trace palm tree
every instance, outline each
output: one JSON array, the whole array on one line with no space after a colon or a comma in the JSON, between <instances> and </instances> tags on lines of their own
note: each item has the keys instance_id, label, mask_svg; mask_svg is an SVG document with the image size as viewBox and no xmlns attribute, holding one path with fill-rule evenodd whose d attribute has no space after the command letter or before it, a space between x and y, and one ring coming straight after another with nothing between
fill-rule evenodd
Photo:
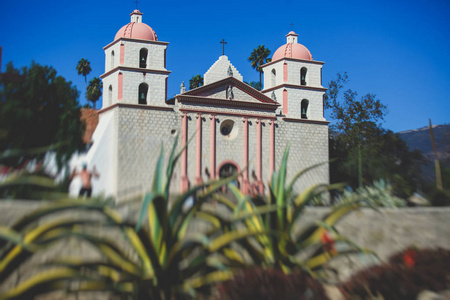
<instances>
[{"instance_id":1,"label":"palm tree","mask_svg":"<svg viewBox=\"0 0 450 300\"><path fill-rule=\"evenodd\" d=\"M261 88L262 86L262 79L261 81L262 74L262 70L261 66L265 64L266 63L271 62L271 59L267 57L270 55L271 51L263 45L259 46L253 50L249 58L248 59L251 63L252 68L256 69L259 73L259 81Z\"/></svg>"},{"instance_id":2,"label":"palm tree","mask_svg":"<svg viewBox=\"0 0 450 300\"><path fill-rule=\"evenodd\" d=\"M85 81L86 87L87 89L87 77L86 77L92 70L89 61L83 58L78 62L78 66L77 64L76 69L78 71L78 75L82 75L85 77Z\"/></svg>"},{"instance_id":3,"label":"palm tree","mask_svg":"<svg viewBox=\"0 0 450 300\"><path fill-rule=\"evenodd\" d=\"M96 101L101 97L103 84L101 80L97 77L94 77L91 81L90 79L89 85L87 88L86 94L86 98L87 100L92 102L93 103L93 107L95 110L96 106Z\"/></svg>"},{"instance_id":4,"label":"palm tree","mask_svg":"<svg viewBox=\"0 0 450 300\"><path fill-rule=\"evenodd\" d=\"M200 75L194 75L189 81L189 85L190 89L193 89L199 87L203 85L203 77Z\"/></svg>"}]
</instances>

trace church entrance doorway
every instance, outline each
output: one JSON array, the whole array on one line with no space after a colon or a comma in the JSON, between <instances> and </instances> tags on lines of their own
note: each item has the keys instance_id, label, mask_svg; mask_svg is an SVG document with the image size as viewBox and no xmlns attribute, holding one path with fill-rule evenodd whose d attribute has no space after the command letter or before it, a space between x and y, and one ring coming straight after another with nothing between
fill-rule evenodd
<instances>
[{"instance_id":1,"label":"church entrance doorway","mask_svg":"<svg viewBox=\"0 0 450 300\"><path fill-rule=\"evenodd\" d=\"M226 178L239 173L240 172L240 168L239 167L235 162L231 161L224 161L219 165L218 172L218 177L221 179ZM231 182L233 184L240 188L240 182L241 176L239 176L238 179Z\"/></svg>"}]
</instances>

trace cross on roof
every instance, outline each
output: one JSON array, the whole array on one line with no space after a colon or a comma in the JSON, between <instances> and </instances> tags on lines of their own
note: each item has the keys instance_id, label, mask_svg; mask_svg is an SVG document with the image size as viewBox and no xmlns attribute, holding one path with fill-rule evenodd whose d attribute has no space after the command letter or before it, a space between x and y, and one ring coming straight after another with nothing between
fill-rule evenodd
<instances>
[{"instance_id":1,"label":"cross on roof","mask_svg":"<svg viewBox=\"0 0 450 300\"><path fill-rule=\"evenodd\" d=\"M138 8L138 2L139 4L138 0L135 0L136 8L137 10Z\"/></svg>"},{"instance_id":2,"label":"cross on roof","mask_svg":"<svg viewBox=\"0 0 450 300\"><path fill-rule=\"evenodd\" d=\"M288 25L291 27L291 31L293 31L294 24L292 22Z\"/></svg>"},{"instance_id":3,"label":"cross on roof","mask_svg":"<svg viewBox=\"0 0 450 300\"><path fill-rule=\"evenodd\" d=\"M224 50L225 44L227 44L227 42L225 42L224 38L220 43L223 44L223 56L224 54Z\"/></svg>"}]
</instances>

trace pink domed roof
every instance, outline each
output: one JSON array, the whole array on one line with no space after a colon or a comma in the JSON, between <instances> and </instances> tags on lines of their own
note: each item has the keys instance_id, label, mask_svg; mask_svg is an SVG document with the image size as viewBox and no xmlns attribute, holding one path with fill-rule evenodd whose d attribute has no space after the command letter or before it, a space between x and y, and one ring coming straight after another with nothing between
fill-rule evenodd
<instances>
[{"instance_id":1,"label":"pink domed roof","mask_svg":"<svg viewBox=\"0 0 450 300\"><path fill-rule=\"evenodd\" d=\"M291 58L307 60L313 60L313 58L310 52L306 47L301 44L297 43L288 43L284 45L283 45L276 50L272 58L272 62L286 57L287 58Z\"/></svg>"},{"instance_id":2,"label":"pink domed roof","mask_svg":"<svg viewBox=\"0 0 450 300\"><path fill-rule=\"evenodd\" d=\"M159 41L155 32L151 27L146 24L142 23L130 22L119 30L115 36L114 40L116 40L122 37L136 39L155 41Z\"/></svg>"}]
</instances>

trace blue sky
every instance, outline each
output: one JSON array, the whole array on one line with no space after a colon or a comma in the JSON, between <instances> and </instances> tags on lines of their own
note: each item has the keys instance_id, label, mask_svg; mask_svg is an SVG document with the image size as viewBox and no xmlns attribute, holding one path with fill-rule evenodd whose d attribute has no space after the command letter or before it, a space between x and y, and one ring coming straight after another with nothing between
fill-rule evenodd
<instances>
[{"instance_id":1,"label":"blue sky","mask_svg":"<svg viewBox=\"0 0 450 300\"><path fill-rule=\"evenodd\" d=\"M253 49L262 43L274 53L277 48L286 43L286 35L292 28L288 25L293 23L300 42L310 50L315 60L324 61L323 78L324 87L339 72L347 72L351 81L347 86L360 94L373 93L387 106L389 111L383 126L396 132L426 126L430 117L434 124L450 123L450 0L410 1L397 0L359 1L299 1L291 0L265 1L232 0L226 1L157 1L139 0L138 9L144 13L143 20L155 30L160 41L170 42L167 52L167 69L171 71L168 92L169 98L178 93L181 81L188 82L193 75L204 74L222 53L221 39L227 40L225 53L247 81L258 81L258 73L252 69L247 59ZM31 65L31 61L53 66L60 75L73 82L80 92L80 102L84 105L84 80L75 70L77 62L83 57L90 61L93 70L87 80L104 73L104 53L102 47L112 42L117 31L131 20L129 15L136 5L132 0L64 1L59 2L47 0L35 1L0 1L0 44L3 48L2 72L7 62L12 61L16 67Z\"/></svg>"}]
</instances>

